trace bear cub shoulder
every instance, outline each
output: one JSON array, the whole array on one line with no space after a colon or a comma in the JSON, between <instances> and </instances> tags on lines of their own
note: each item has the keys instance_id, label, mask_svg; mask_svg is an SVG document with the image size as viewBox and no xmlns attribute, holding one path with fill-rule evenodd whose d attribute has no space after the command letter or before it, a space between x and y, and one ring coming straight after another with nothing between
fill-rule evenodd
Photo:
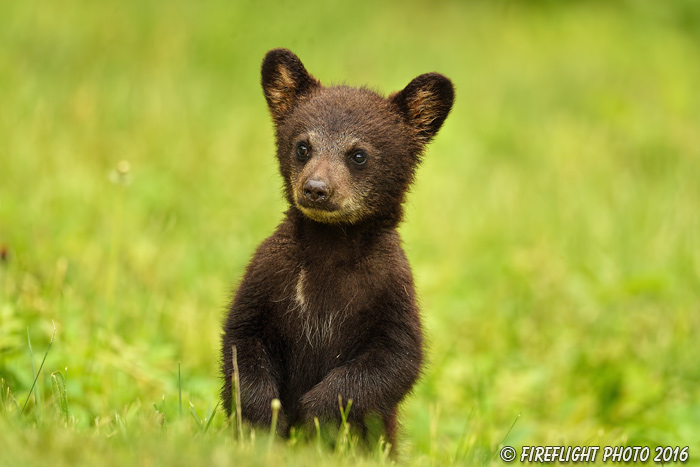
<instances>
[{"instance_id":1,"label":"bear cub shoulder","mask_svg":"<svg viewBox=\"0 0 700 467\"><path fill-rule=\"evenodd\" d=\"M396 445L398 403L409 393L420 374L423 357L422 331L411 271L395 229L402 218L402 205L426 144L436 135L453 105L454 92L451 80L438 73L420 74L403 89L385 98L369 89L344 86L325 87L306 70L299 58L287 49L274 49L267 53L262 64L262 87L276 130L277 157L289 207L281 224L258 248L237 291L224 326L222 342L223 404L230 415L232 408L233 351L236 347L242 417L253 425L269 427L272 419L271 400L281 400L277 432L286 437L293 426L302 429L313 427L314 417L333 426L340 420L339 401L352 401L347 420L367 440L371 420L379 420L379 430L390 444Z\"/></svg>"}]
</instances>

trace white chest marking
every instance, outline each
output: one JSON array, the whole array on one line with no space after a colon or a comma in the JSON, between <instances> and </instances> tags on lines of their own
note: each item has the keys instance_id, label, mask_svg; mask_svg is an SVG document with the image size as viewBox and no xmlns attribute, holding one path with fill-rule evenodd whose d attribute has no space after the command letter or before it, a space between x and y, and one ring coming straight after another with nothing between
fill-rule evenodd
<instances>
[{"instance_id":1,"label":"white chest marking","mask_svg":"<svg viewBox=\"0 0 700 467\"><path fill-rule=\"evenodd\" d=\"M298 310L297 319L301 320L303 335L312 347L317 345L322 342L330 339L332 335L332 330L331 325L333 318L332 314L325 319L319 320L319 317L314 315L309 303L308 298L304 291L306 278L306 271L302 268L300 272L296 283L294 299L295 306L293 309Z\"/></svg>"},{"instance_id":2,"label":"white chest marking","mask_svg":"<svg viewBox=\"0 0 700 467\"><path fill-rule=\"evenodd\" d=\"M296 286L296 293L295 300L301 309L305 308L306 302L306 298L304 295L304 287L305 273L304 269L301 269Z\"/></svg>"}]
</instances>

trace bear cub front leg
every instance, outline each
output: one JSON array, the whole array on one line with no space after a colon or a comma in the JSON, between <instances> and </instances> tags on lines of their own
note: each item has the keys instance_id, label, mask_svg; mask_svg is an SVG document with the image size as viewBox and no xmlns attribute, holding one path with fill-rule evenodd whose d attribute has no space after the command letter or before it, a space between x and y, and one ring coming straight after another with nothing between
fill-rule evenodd
<instances>
[{"instance_id":1,"label":"bear cub front leg","mask_svg":"<svg viewBox=\"0 0 700 467\"><path fill-rule=\"evenodd\" d=\"M237 319L245 315L244 311L234 306L224 327L223 345L222 349L223 371L225 382L222 392L222 398L226 413L230 416L235 410L234 386L233 382L234 374L234 356L237 365L241 400L241 410L243 418L257 426L270 426L272 419L271 403L273 399L280 399L280 378L279 363L270 358L269 352L265 347L259 330ZM287 416L282 408L278 413L277 432L281 434L287 433Z\"/></svg>"}]
</instances>

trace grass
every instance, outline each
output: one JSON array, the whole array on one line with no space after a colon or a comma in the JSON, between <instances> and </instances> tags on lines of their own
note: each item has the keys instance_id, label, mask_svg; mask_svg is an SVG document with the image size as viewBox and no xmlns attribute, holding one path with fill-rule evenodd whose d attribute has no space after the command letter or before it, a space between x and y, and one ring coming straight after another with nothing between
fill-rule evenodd
<instances>
[{"instance_id":1,"label":"grass","mask_svg":"<svg viewBox=\"0 0 700 467\"><path fill-rule=\"evenodd\" d=\"M499 445L689 445L691 461L700 454L700 395L697 338L700 333L700 112L699 7L693 2L404 2L302 3L106 1L0 2L0 250L7 252L0 261L0 465L15 465L138 464L374 464L386 462L380 451L365 456L350 447L340 453L305 441L269 443L264 432L238 440L217 404L219 330L227 301L256 245L272 231L285 207L273 154L272 129L259 86L259 64L266 50L279 46L291 47L322 82L368 83L385 93L402 88L417 74L437 70L455 80L456 107L427 154L409 199L402 234L421 298L431 359L420 384L403 406L402 460L411 464L499 464ZM54 320L57 334L32 392L36 367L52 339Z\"/></svg>"}]
</instances>

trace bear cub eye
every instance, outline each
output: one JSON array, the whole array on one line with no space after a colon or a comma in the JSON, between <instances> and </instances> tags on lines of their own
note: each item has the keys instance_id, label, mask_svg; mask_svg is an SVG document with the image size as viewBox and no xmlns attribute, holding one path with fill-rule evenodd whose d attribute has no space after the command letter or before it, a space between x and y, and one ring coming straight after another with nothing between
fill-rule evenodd
<instances>
[{"instance_id":1,"label":"bear cub eye","mask_svg":"<svg viewBox=\"0 0 700 467\"><path fill-rule=\"evenodd\" d=\"M351 159L356 165L362 165L366 162L368 157L366 153L362 151L357 151L352 154Z\"/></svg>"},{"instance_id":2,"label":"bear cub eye","mask_svg":"<svg viewBox=\"0 0 700 467\"><path fill-rule=\"evenodd\" d=\"M296 155L298 160L302 162L304 162L308 160L309 156L309 148L307 144L303 142L301 142L296 144Z\"/></svg>"}]
</instances>

